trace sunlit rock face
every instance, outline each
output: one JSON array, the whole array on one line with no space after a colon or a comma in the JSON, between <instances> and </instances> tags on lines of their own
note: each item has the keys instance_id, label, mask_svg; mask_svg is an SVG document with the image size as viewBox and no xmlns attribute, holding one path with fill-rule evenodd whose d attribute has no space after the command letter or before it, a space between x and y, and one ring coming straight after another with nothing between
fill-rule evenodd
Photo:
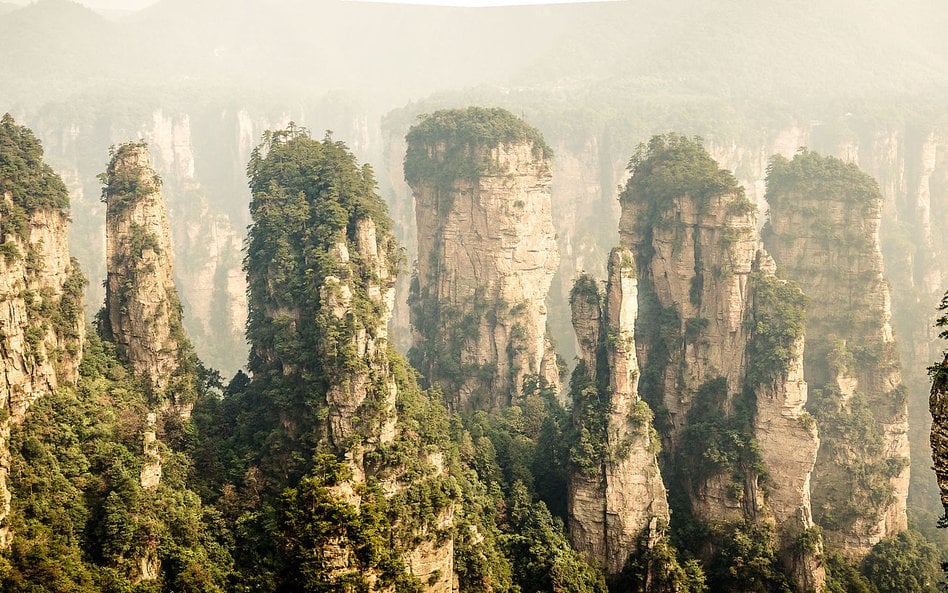
<instances>
[{"instance_id":1,"label":"sunlit rock face","mask_svg":"<svg viewBox=\"0 0 948 593\"><path fill-rule=\"evenodd\" d=\"M496 409L518 400L525 377L538 374L556 387L559 382L555 355L548 342L546 297L559 261L551 213L549 152L536 131L503 110L471 110L439 112L409 132L405 174L414 194L418 241L417 279L412 293L413 360L432 383L440 385L450 406L457 410ZM468 115L499 127L492 131L475 130L453 133L453 126L464 131ZM512 135L490 135L507 124Z\"/></svg>"},{"instance_id":2,"label":"sunlit rock face","mask_svg":"<svg viewBox=\"0 0 948 593\"><path fill-rule=\"evenodd\" d=\"M59 387L77 381L85 328L82 307L83 278L76 262L70 258L67 241L68 197L64 184L43 161L42 149L29 130L19 126L7 114L0 122L0 149L6 158L5 173L0 180L0 326L0 549L10 546L13 534L5 522L10 510L11 494L6 484L10 465L8 444L11 428L23 421L31 404Z\"/></svg>"},{"instance_id":3,"label":"sunlit rock face","mask_svg":"<svg viewBox=\"0 0 948 593\"><path fill-rule=\"evenodd\" d=\"M906 396L902 385L899 353L892 333L889 288L884 278L880 238L883 198L877 183L857 168L834 158L803 152L791 159L775 158L768 179L769 224L764 233L764 242L776 261L779 275L796 281L808 298L804 372L812 392L809 405L819 425L822 442L812 481L813 509L816 522L822 526L828 547L856 557L867 552L876 542L907 528L906 507L909 479L909 453Z\"/></svg>"},{"instance_id":4,"label":"sunlit rock face","mask_svg":"<svg viewBox=\"0 0 948 593\"><path fill-rule=\"evenodd\" d=\"M659 413L656 421L663 439L667 484L685 491L691 513L702 520L722 524L749 521L773 528L775 550L789 578L802 587L820 587L826 577L819 561L822 546L811 516L809 484L819 442L816 427L803 408L808 396L802 374L804 298L798 289L775 277L773 260L758 248L757 211L731 174L721 169L696 140L671 135L656 138L633 159L633 173L620 198L623 213L618 226L622 243L633 254L639 280L636 344L643 376L638 391ZM797 543L804 534L814 535L815 545L804 551ZM735 438L721 440L726 432Z\"/></svg>"},{"instance_id":5,"label":"sunlit rock face","mask_svg":"<svg viewBox=\"0 0 948 593\"><path fill-rule=\"evenodd\" d=\"M569 479L569 528L573 543L586 558L612 575L620 573L628 558L642 546L662 536L669 519L666 491L658 465L658 440L652 425L652 413L638 395L639 370L636 357L634 328L637 312L637 285L632 254L628 249L616 248L610 255L605 296L601 295L595 281L586 275L576 283L571 295L572 319L578 337L581 362L573 377L573 413L578 432L589 436L598 446L592 458L583 460L582 466L575 469ZM607 411L602 418L596 411Z\"/></svg>"},{"instance_id":6,"label":"sunlit rock face","mask_svg":"<svg viewBox=\"0 0 948 593\"><path fill-rule=\"evenodd\" d=\"M109 332L117 345L119 354L128 361L135 373L147 379L157 399L163 399L189 347L183 332L180 303L173 278L173 255L166 209L160 189L160 180L150 163L147 147L143 144L125 144L116 149L107 172L104 192L107 208L106 218L107 258L106 312Z\"/></svg>"}]
</instances>

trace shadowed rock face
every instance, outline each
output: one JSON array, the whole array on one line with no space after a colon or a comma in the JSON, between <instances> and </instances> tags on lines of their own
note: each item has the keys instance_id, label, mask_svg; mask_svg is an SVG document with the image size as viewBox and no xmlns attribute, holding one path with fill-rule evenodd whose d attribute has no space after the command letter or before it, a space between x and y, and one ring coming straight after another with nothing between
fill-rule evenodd
<instances>
[{"instance_id":1,"label":"shadowed rock face","mask_svg":"<svg viewBox=\"0 0 948 593\"><path fill-rule=\"evenodd\" d=\"M773 527L775 546L787 576L802 588L819 588L826 577L819 562L820 540L807 552L796 545L803 534L815 526L811 517L809 482L819 443L816 428L803 409L808 393L802 374L803 338L803 298L799 290L774 277L774 263L758 246L756 211L730 173L722 170L695 140L672 136L654 138L646 153L635 156L633 174L621 197L622 211L619 228L622 244L633 253L639 279L639 316L636 328L636 346L643 371L641 395L663 411L659 418L670 487L684 489L691 511L697 519L719 524L747 521ZM721 434L737 435L729 442L720 438Z\"/></svg>"},{"instance_id":2,"label":"shadowed rock face","mask_svg":"<svg viewBox=\"0 0 948 593\"><path fill-rule=\"evenodd\" d=\"M66 189L62 182L43 161L42 149L29 130L17 125L7 114L0 122L0 149L8 158L4 176L0 180L0 277L0 549L9 547L13 536L5 522L10 510L11 494L7 487L10 460L8 444L11 428L22 421L32 403L61 386L77 380L85 327L82 311L82 290L84 280L76 262L70 258L67 242L68 213Z\"/></svg>"},{"instance_id":3,"label":"shadowed rock face","mask_svg":"<svg viewBox=\"0 0 948 593\"><path fill-rule=\"evenodd\" d=\"M936 370L933 379L930 400L930 408L933 419L930 442L931 442L934 467L941 492L941 501L948 517L948 353L940 366L940 370Z\"/></svg>"},{"instance_id":4,"label":"shadowed rock face","mask_svg":"<svg viewBox=\"0 0 948 593\"><path fill-rule=\"evenodd\" d=\"M588 277L581 279L572 292L572 319L579 341L581 362L573 378L574 389L583 384L589 387L574 393L574 421L581 434L584 430L599 442L595 457L573 472L569 482L569 527L574 546L592 562L600 566L609 574L618 574L641 543L661 536L670 515L657 458L657 440L653 438L652 415L647 405L639 398L637 389L639 375L634 342L634 327L637 311L637 292L632 255L629 250L618 248L611 253L605 299L601 298L594 280ZM608 410L603 419L595 413L601 409Z\"/></svg>"},{"instance_id":5,"label":"shadowed rock face","mask_svg":"<svg viewBox=\"0 0 948 593\"><path fill-rule=\"evenodd\" d=\"M506 138L494 142L476 132L469 138L442 138L434 134L409 133L406 174L414 195L418 238L417 278L412 297L412 324L415 331L412 359L432 383L442 385L448 404L457 410L497 409L518 398L525 376L540 374L556 387L559 382L555 354L546 336L547 312L545 301L559 260L552 221L550 191L550 161L538 135ZM488 122L501 118L511 119L513 127L527 125L501 110L487 110ZM426 167L411 168L412 155L423 155ZM469 110L439 116L445 119L462 118Z\"/></svg>"},{"instance_id":6,"label":"shadowed rock face","mask_svg":"<svg viewBox=\"0 0 948 593\"><path fill-rule=\"evenodd\" d=\"M876 182L852 165L813 153L800 153L791 160L775 158L768 179L769 224L763 236L782 276L797 282L809 300L807 311L805 373L812 395L809 406L818 422L822 442L812 481L814 518L822 526L828 546L855 557L866 553L876 542L907 528L906 503L909 480L909 454L906 398L902 385L899 356L892 333L889 289L884 277L879 238L883 199Z\"/></svg>"}]
</instances>

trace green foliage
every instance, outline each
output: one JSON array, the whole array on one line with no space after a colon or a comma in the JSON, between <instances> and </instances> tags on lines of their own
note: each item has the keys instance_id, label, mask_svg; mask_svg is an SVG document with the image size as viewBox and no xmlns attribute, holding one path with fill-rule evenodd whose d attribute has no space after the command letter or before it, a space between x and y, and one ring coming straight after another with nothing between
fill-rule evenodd
<instances>
[{"instance_id":1,"label":"green foliage","mask_svg":"<svg viewBox=\"0 0 948 593\"><path fill-rule=\"evenodd\" d=\"M97 176L103 187L101 193L101 201L107 203L110 216L114 216L133 203L159 191L161 186L161 179L156 173L137 161L137 154L147 150L147 144L143 142L128 142L117 146L112 146L109 151L110 161L105 172Z\"/></svg>"},{"instance_id":2,"label":"green foliage","mask_svg":"<svg viewBox=\"0 0 948 593\"><path fill-rule=\"evenodd\" d=\"M650 591L672 591L680 593L705 593L709 591L704 571L699 561L692 559L681 562L675 549L666 537L656 538L650 542L648 533L643 533L638 542L637 553L629 557L623 570L610 584L610 591L626 591L632 593L646 593Z\"/></svg>"},{"instance_id":3,"label":"green foliage","mask_svg":"<svg viewBox=\"0 0 948 593\"><path fill-rule=\"evenodd\" d=\"M10 444L12 458L10 480L14 492L10 526L15 534L13 549L0 556L0 589L13 593L39 591L132 591L139 557L151 553L161 562L162 576L152 590L166 592L223 592L233 564L227 545L228 533L215 510L202 505L197 495L186 487L190 471L186 456L164 446L162 453L165 468L163 482L154 490L143 490L138 479L143 462L142 433L149 400L142 385L115 356L114 346L90 332L76 387L62 389L35 402L25 422L13 431Z\"/></svg>"},{"instance_id":4,"label":"green foliage","mask_svg":"<svg viewBox=\"0 0 948 593\"><path fill-rule=\"evenodd\" d=\"M603 575L582 560L571 547L563 532L563 526L560 521L553 518L543 503L533 503L525 486L517 481L513 486L508 505L509 532L503 535L501 540L514 568L513 578L522 593L543 593L551 591L566 593L607 593Z\"/></svg>"},{"instance_id":5,"label":"green foliage","mask_svg":"<svg viewBox=\"0 0 948 593\"><path fill-rule=\"evenodd\" d=\"M857 567L838 553L831 553L826 556L824 567L826 571L826 593L876 593L873 586Z\"/></svg>"},{"instance_id":6,"label":"green foliage","mask_svg":"<svg viewBox=\"0 0 948 593\"><path fill-rule=\"evenodd\" d=\"M392 533L397 524L389 514L389 503L379 485L358 485L355 492L359 497L358 508L333 489L352 477L346 465L333 456L323 454L314 459L312 474L303 477L297 486L284 491L277 503L277 531L282 563L276 590L308 592L333 591L367 591L369 587L369 570L379 575L379 586L393 586L400 591L422 591L418 583L408 575L399 555L404 550L393 538ZM346 567L339 569L338 562L340 550L349 550L353 555Z\"/></svg>"},{"instance_id":7,"label":"green foliage","mask_svg":"<svg viewBox=\"0 0 948 593\"><path fill-rule=\"evenodd\" d=\"M841 466L845 463L847 471L838 475L841 485L830 499L815 499L813 505L814 517L818 524L828 529L845 530L854 521L872 516L873 509L881 508L892 500L893 490L890 480L901 472L904 467L902 460L884 457L885 445L867 398L863 393L857 391L844 407L838 390L832 387L811 391L811 407L823 434L832 435L831 446L822 447L820 454L838 459Z\"/></svg>"},{"instance_id":8,"label":"green foliage","mask_svg":"<svg viewBox=\"0 0 948 593\"><path fill-rule=\"evenodd\" d=\"M646 282L639 286L639 299L640 303L639 314L635 329L637 338L649 346L649 355L642 367L639 385L639 393L656 413L656 425L660 432L667 421L664 400L664 375L673 356L683 345L680 315L677 307L662 307L655 293Z\"/></svg>"},{"instance_id":9,"label":"green foliage","mask_svg":"<svg viewBox=\"0 0 948 593\"><path fill-rule=\"evenodd\" d=\"M68 193L61 179L43 160L43 148L29 128L17 125L8 112L0 118L0 243L6 242L13 236L26 239L28 216L41 207L64 211L68 206ZM10 201L3 198L6 193L10 193Z\"/></svg>"},{"instance_id":10,"label":"green foliage","mask_svg":"<svg viewBox=\"0 0 948 593\"><path fill-rule=\"evenodd\" d=\"M860 170L855 163L847 163L836 157L822 155L804 149L797 153L791 161L780 155L775 155L768 164L766 181L767 187L765 199L772 208L782 207L793 208L797 202L818 196L821 200L845 202L854 206L864 206L881 203L882 199L881 191L875 179Z\"/></svg>"},{"instance_id":11,"label":"green foliage","mask_svg":"<svg viewBox=\"0 0 948 593\"><path fill-rule=\"evenodd\" d=\"M709 380L700 386L695 394L681 441L681 466L689 468L689 477L695 486L702 480L723 472L731 472L737 498L743 496L745 476L749 473L763 474L765 470L762 464L752 425L754 407L744 396L733 402L734 411L727 413L728 390L726 378L721 377Z\"/></svg>"},{"instance_id":12,"label":"green foliage","mask_svg":"<svg viewBox=\"0 0 948 593\"><path fill-rule=\"evenodd\" d=\"M639 144L628 165L631 176L620 196L621 201L643 204L646 208L646 214L637 224L648 227L655 223L664 212L672 206L674 199L688 195L703 208L714 198L729 194L736 194L740 200L744 195L743 190L731 173L720 168L703 147L699 137L690 138L672 133L653 136L647 144Z\"/></svg>"},{"instance_id":13,"label":"green foliage","mask_svg":"<svg viewBox=\"0 0 948 593\"><path fill-rule=\"evenodd\" d=\"M602 456L608 451L605 436L608 408L608 402L603 400L595 383L592 379L584 361L579 361L574 369L570 384L570 394L573 404L574 416L581 421L574 428L575 433L570 440L571 444L569 458L571 467L588 475L598 475L601 470Z\"/></svg>"},{"instance_id":14,"label":"green foliage","mask_svg":"<svg viewBox=\"0 0 948 593\"><path fill-rule=\"evenodd\" d=\"M928 373L932 380L933 392L938 391L948 391L948 348L943 353L943 361L928 367ZM941 339L948 340L948 292L946 292L936 310L942 314L936 320L935 325L938 335Z\"/></svg>"},{"instance_id":15,"label":"green foliage","mask_svg":"<svg viewBox=\"0 0 948 593\"><path fill-rule=\"evenodd\" d=\"M795 343L804 333L806 322L806 297L794 283L759 273L754 273L751 280L754 297L754 305L751 318L747 321L751 335L747 350L749 362L746 381L751 386L768 383L788 370L788 366L795 354L794 347Z\"/></svg>"},{"instance_id":16,"label":"green foliage","mask_svg":"<svg viewBox=\"0 0 948 593\"><path fill-rule=\"evenodd\" d=\"M779 562L775 555L774 535L769 526L747 522L741 522L721 526L713 531L713 536L721 546L720 552L709 567L709 580L714 591L753 593L791 593L791 588L781 570Z\"/></svg>"},{"instance_id":17,"label":"green foliage","mask_svg":"<svg viewBox=\"0 0 948 593\"><path fill-rule=\"evenodd\" d=\"M381 314L380 305L368 296L369 280L376 281L374 268L362 260L357 244L356 227L360 221L374 221L380 251L391 274L397 269L400 256L389 231L391 225L369 166L360 166L345 144L327 137L321 141L311 139L306 131L291 124L286 130L265 133L263 143L253 151L248 168L253 199L250 208L254 223L250 229L245 264L249 282L248 339L254 344L248 366L262 395L269 399L284 418L293 418L293 426L286 425L285 435L267 445L275 453L274 463L295 466L294 472L306 471L292 460L293 451L307 451L322 437L319 419L327 413L326 393L329 386L365 369L366 364L356 352L353 337L362 329L376 327ZM339 319L322 302L324 294L338 296L325 279L333 275L352 289L350 313ZM374 386L366 407L377 405L383 390ZM339 244L350 253L349 262L341 259Z\"/></svg>"},{"instance_id":18,"label":"green foliage","mask_svg":"<svg viewBox=\"0 0 948 593\"><path fill-rule=\"evenodd\" d=\"M537 130L505 109L494 108L469 107L465 109L440 110L428 115L419 115L419 122L410 129L406 137L407 149L404 166L406 179L412 186L425 180L434 181L437 187L444 188L461 179L473 180L485 173L494 173L498 166L490 158L490 150L501 144L531 143L534 158L546 160L552 158L552 151Z\"/></svg>"},{"instance_id":19,"label":"green foliage","mask_svg":"<svg viewBox=\"0 0 948 593\"><path fill-rule=\"evenodd\" d=\"M877 593L936 593L942 590L941 585L943 578L941 567L941 556L937 548L916 532L909 529L878 543L863 560L861 566L862 572L873 585Z\"/></svg>"},{"instance_id":20,"label":"green foliage","mask_svg":"<svg viewBox=\"0 0 948 593\"><path fill-rule=\"evenodd\" d=\"M944 590L941 557L937 548L916 531L909 529L876 544L859 564L854 564L838 554L828 554L825 565L827 574L826 593L935 593Z\"/></svg>"}]
</instances>

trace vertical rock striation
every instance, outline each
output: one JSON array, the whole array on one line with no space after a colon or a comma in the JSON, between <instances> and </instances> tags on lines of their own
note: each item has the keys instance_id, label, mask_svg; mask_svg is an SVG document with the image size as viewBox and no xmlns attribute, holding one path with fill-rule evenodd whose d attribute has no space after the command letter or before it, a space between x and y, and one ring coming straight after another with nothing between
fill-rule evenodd
<instances>
[{"instance_id":1,"label":"vertical rock striation","mask_svg":"<svg viewBox=\"0 0 948 593\"><path fill-rule=\"evenodd\" d=\"M808 394L800 372L803 328L803 298L799 290L774 278L773 262L757 248L756 211L730 173L720 169L696 140L673 135L655 137L631 159L633 173L621 196L620 236L624 245L633 251L640 281L637 347L643 368L640 391L659 412L657 420L665 445L670 487L684 489L694 518L717 525L747 522L774 527L776 553L784 565L784 573L801 587L820 587L825 576L819 562L819 535L812 532L808 483L820 439L802 407ZM798 552L797 539L807 532L817 540L808 552Z\"/></svg>"},{"instance_id":2,"label":"vertical rock striation","mask_svg":"<svg viewBox=\"0 0 948 593\"><path fill-rule=\"evenodd\" d=\"M550 199L550 152L537 131L505 110L473 108L437 112L409 130L405 174L414 194L419 256L411 300L411 319L415 334L411 358L431 383L440 385L450 406L457 410L496 409L517 399L525 376L543 374L548 382L558 386L558 374L546 331L547 311L545 302L558 262Z\"/></svg>"},{"instance_id":3,"label":"vertical rock striation","mask_svg":"<svg viewBox=\"0 0 948 593\"><path fill-rule=\"evenodd\" d=\"M670 518L665 488L658 466L658 441L653 429L651 409L638 396L639 371L635 353L634 328L637 311L637 293L633 257L627 249L617 248L610 254L606 292L603 300L595 283L589 276L580 277L571 294L572 319L579 341L580 362L572 378L574 424L580 437L572 458L578 464L569 480L569 527L574 545L584 555L611 575L620 574L629 557L661 535Z\"/></svg>"},{"instance_id":4,"label":"vertical rock striation","mask_svg":"<svg viewBox=\"0 0 948 593\"><path fill-rule=\"evenodd\" d=\"M8 443L11 429L22 421L31 403L61 386L77 380L84 330L82 307L83 278L76 262L70 258L67 244L68 196L63 182L43 160L42 148L29 129L17 125L8 114L0 119L0 549L9 547L13 536L5 522L10 509L11 495L7 485L10 462Z\"/></svg>"},{"instance_id":5,"label":"vertical rock striation","mask_svg":"<svg viewBox=\"0 0 948 593\"><path fill-rule=\"evenodd\" d=\"M909 479L909 453L906 399L901 380L899 356L891 329L889 290L884 278L879 236L883 198L875 181L856 167L834 158L803 151L791 160L775 156L769 170L767 198L771 217L763 238L782 275L797 282L809 299L806 334L805 372L812 396L810 405L821 431L822 443L813 477L813 509L816 522L822 526L828 546L855 557L865 553L881 539L907 528L906 503Z\"/></svg>"},{"instance_id":6,"label":"vertical rock striation","mask_svg":"<svg viewBox=\"0 0 948 593\"><path fill-rule=\"evenodd\" d=\"M164 414L173 413L188 419L197 394L194 355L183 329L181 307L173 279L173 261L166 210L160 189L161 182L150 164L147 146L142 143L127 143L115 148L103 179L104 185L102 192L106 205L106 240L107 274L105 311L101 320L103 334L115 343L117 352L143 381L149 398L149 410L144 418L143 461L139 480L145 491L155 491L161 484L164 446L158 437L159 425ZM150 581L160 578L161 565L156 542L138 560L138 580Z\"/></svg>"},{"instance_id":7,"label":"vertical rock striation","mask_svg":"<svg viewBox=\"0 0 948 593\"><path fill-rule=\"evenodd\" d=\"M135 373L146 380L156 401L165 406L172 406L186 416L193 401L193 388L178 383L187 364L190 348L182 326L180 302L173 278L173 260L167 216L160 188L161 182L150 164L147 147L140 143L127 143L115 149L104 177L103 197L106 203L107 274L105 320L108 334L114 341L120 355L128 361Z\"/></svg>"}]
</instances>

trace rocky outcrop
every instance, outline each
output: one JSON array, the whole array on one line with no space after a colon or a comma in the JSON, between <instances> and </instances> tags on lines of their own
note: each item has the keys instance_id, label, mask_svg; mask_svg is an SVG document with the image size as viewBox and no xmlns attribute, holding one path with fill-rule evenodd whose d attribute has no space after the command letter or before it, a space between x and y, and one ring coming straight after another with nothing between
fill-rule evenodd
<instances>
[{"instance_id":1,"label":"rocky outcrop","mask_svg":"<svg viewBox=\"0 0 948 593\"><path fill-rule=\"evenodd\" d=\"M731 174L720 169L696 140L672 135L656 137L632 159L633 174L620 197L623 208L619 229L623 244L633 252L638 273L640 312L636 343L643 369L640 391L659 410L670 488L683 488L694 517L712 524L750 522L774 527L777 551L787 575L801 587L819 587L825 578L818 561L821 547L810 516L809 481L819 441L815 427L802 408L808 395L801 373L803 298L799 290L774 278L774 262L758 249L756 211ZM796 544L806 534L817 542L807 549Z\"/></svg>"},{"instance_id":2,"label":"rocky outcrop","mask_svg":"<svg viewBox=\"0 0 948 593\"><path fill-rule=\"evenodd\" d=\"M59 387L77 381L84 331L82 304L83 278L76 262L70 258L67 242L68 198L64 184L43 161L42 148L28 129L17 125L8 114L0 122L0 151L4 157L0 175L0 550L9 547L13 536L5 522L10 510L11 494L6 484L10 466L9 440L11 429L23 421L31 404Z\"/></svg>"},{"instance_id":3,"label":"rocky outcrop","mask_svg":"<svg viewBox=\"0 0 948 593\"><path fill-rule=\"evenodd\" d=\"M771 163L767 195L771 216L763 238L782 275L797 282L810 300L807 313L805 371L812 395L810 406L820 428L822 442L812 482L814 519L823 528L828 547L856 556L863 554L882 539L906 528L906 502L909 479L909 455L906 398L901 382L899 356L891 329L889 288L883 277L883 264L879 238L883 199L877 183L854 166L833 158L802 151L791 160L776 156Z\"/></svg>"},{"instance_id":4,"label":"rocky outcrop","mask_svg":"<svg viewBox=\"0 0 948 593\"><path fill-rule=\"evenodd\" d=\"M658 440L653 428L651 409L638 396L639 371L635 351L634 328L637 312L637 285L632 254L628 249L617 248L610 254L606 292L603 300L594 280L585 275L577 281L571 295L572 319L577 334L581 359L572 379L573 411L579 442L573 457L578 463L569 480L569 528L574 546L590 560L611 575L620 574L628 559L643 544L661 536L670 517L665 488L658 466Z\"/></svg>"},{"instance_id":5,"label":"rocky outcrop","mask_svg":"<svg viewBox=\"0 0 948 593\"><path fill-rule=\"evenodd\" d=\"M655 361L657 372L649 387L667 410L668 429L663 436L673 451L677 449L697 392L708 380L724 378L731 399L742 390L746 363L745 351L749 336L744 322L748 307L750 280L757 247L755 208L745 198L731 177L732 186L719 194L705 197L683 193L673 196L664 208L649 196L635 190L631 179L622 197L623 208L619 226L622 243L633 251L644 288L640 301L645 309L639 323L644 327L637 344L643 364ZM662 330L678 336L674 343L658 339ZM722 508L710 513L724 518L735 514ZM667 350L667 361L658 359L663 357L659 349ZM717 171L719 175L730 178L725 171Z\"/></svg>"},{"instance_id":6,"label":"rocky outcrop","mask_svg":"<svg viewBox=\"0 0 948 593\"><path fill-rule=\"evenodd\" d=\"M107 270L106 301L107 333L114 341L120 354L130 365L136 374L146 379L156 401L173 405L185 413L192 402L187 399L189 394L178 389L168 390L186 362L190 347L182 327L180 303L173 279L173 255L166 211L160 188L160 179L151 167L146 145L131 143L120 146L115 150L105 175L103 193L106 204Z\"/></svg>"},{"instance_id":7,"label":"rocky outcrop","mask_svg":"<svg viewBox=\"0 0 948 593\"><path fill-rule=\"evenodd\" d=\"M336 243L334 250L338 258L338 275L327 275L320 289L321 308L330 314L329 321L349 340L349 344L335 347L351 348L365 367L357 373L338 373L327 390L328 418L328 439L339 450L345 450L355 435L362 437L370 447L389 442L395 437L395 408L397 388L390 370L387 327L393 305L395 278L392 267L396 247L390 235L378 236L376 224L370 217L355 221L351 242L355 246L354 260L350 257L347 242ZM353 303L353 295L360 290L365 292L373 308L380 313L377 318L358 319L364 326L353 332L349 331L351 320L360 316ZM356 463L356 474L364 474L361 464ZM356 282L365 282L364 286L355 286ZM366 423L368 414L373 419Z\"/></svg>"},{"instance_id":8,"label":"rocky outcrop","mask_svg":"<svg viewBox=\"0 0 948 593\"><path fill-rule=\"evenodd\" d=\"M411 355L414 365L423 371L431 383L440 385L450 406L456 410L495 409L517 400L524 378L556 367L543 357L553 351L548 346L546 297L559 260L551 217L549 149L534 129L504 110L471 109L437 112L413 128L407 136L406 177L414 193L418 240L417 277L411 299L411 318L415 336ZM558 374L547 374L546 381L558 386Z\"/></svg>"}]
</instances>

